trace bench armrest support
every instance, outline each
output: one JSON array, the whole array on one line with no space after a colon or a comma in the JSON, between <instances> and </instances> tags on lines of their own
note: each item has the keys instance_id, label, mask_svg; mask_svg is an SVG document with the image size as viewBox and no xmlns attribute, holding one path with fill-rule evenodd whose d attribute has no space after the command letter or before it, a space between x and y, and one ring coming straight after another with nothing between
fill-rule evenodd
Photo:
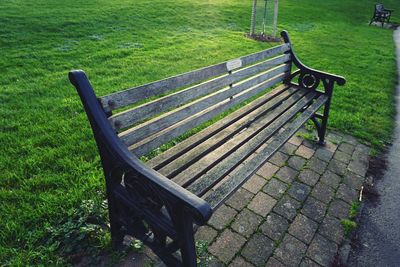
<instances>
[{"instance_id":1,"label":"bench armrest support","mask_svg":"<svg viewBox=\"0 0 400 267\"><path fill-rule=\"evenodd\" d=\"M106 179L107 193L109 201L109 205L112 205L114 189L120 187L122 183L128 184L130 179L137 179L140 183L135 184L150 191L151 192L142 192L148 198L152 196L148 193L157 194L154 198L161 201L168 207L178 207L182 209L187 213L188 217L192 217L197 224L202 225L206 223L210 217L212 213L210 205L202 199L176 184L164 176L145 165L127 149L112 128L106 116L105 112L101 106L85 73L80 70L76 70L69 73L69 79L78 92L83 104L92 128L100 154L104 172Z\"/></svg>"},{"instance_id":2,"label":"bench armrest support","mask_svg":"<svg viewBox=\"0 0 400 267\"><path fill-rule=\"evenodd\" d=\"M300 74L300 77L311 76L315 79L315 84L317 84L317 80L327 80L330 82L336 82L339 86L345 85L346 81L344 77L329 73L317 70L314 69L307 66L301 62L293 51L291 44L290 38L287 31L282 31L281 34L282 38L284 39L285 43L289 43L291 48L291 49L287 52L291 54L292 61L299 70L295 72L291 75L292 78L298 74Z\"/></svg>"}]
</instances>

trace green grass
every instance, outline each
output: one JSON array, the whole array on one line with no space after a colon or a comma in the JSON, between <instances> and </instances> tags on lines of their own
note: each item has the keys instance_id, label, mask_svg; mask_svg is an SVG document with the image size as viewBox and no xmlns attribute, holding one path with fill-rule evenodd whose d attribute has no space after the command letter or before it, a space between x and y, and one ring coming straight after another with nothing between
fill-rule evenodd
<instances>
[{"instance_id":1,"label":"green grass","mask_svg":"<svg viewBox=\"0 0 400 267\"><path fill-rule=\"evenodd\" d=\"M357 199L357 201L353 201L351 204L349 212L349 218L351 219L355 219L355 218L358 214L359 211L361 207L361 201L360 203Z\"/></svg>"},{"instance_id":2,"label":"green grass","mask_svg":"<svg viewBox=\"0 0 400 267\"><path fill-rule=\"evenodd\" d=\"M244 37L244 32L248 30L251 1L231 0L198 1L180 0L169 1L119 0L68 1L50 0L25 1L20 0L2 0L0 4L0 67L2 71L0 81L0 141L0 265L65 265L68 258L63 255L64 244L48 243L48 239L57 237L50 229L63 233L71 215L75 214L86 201L91 200L97 207L104 197L104 185L99 159L89 126L76 93L67 80L67 72L71 69L81 68L87 72L97 93L101 95L257 51L271 45L255 42ZM279 28L290 31L296 52L305 63L313 67L345 76L348 81L345 87L336 87L329 126L372 143L377 149L390 140L394 114L393 95L396 76L392 31L366 26L375 1L341 0L314 1L308 0L288 0L280 2ZM85 234L83 243L94 244L100 252L109 248L108 237L101 231L87 231L87 222L80 223L71 218L78 232ZM400 11L400 2L392 0L385 5ZM398 11L393 19L400 21Z\"/></svg>"},{"instance_id":3,"label":"green grass","mask_svg":"<svg viewBox=\"0 0 400 267\"><path fill-rule=\"evenodd\" d=\"M353 231L357 228L357 224L356 222L349 219L343 219L342 221L341 219L342 228L343 226L344 233L346 237L349 237L352 232Z\"/></svg>"},{"instance_id":4,"label":"green grass","mask_svg":"<svg viewBox=\"0 0 400 267\"><path fill-rule=\"evenodd\" d=\"M352 201L350 206L349 211L348 218L346 219L341 220L341 222L344 232L345 236L349 237L352 232L357 228L357 225L356 218L360 210L361 206L361 201L360 203L357 199L356 201Z\"/></svg>"}]
</instances>

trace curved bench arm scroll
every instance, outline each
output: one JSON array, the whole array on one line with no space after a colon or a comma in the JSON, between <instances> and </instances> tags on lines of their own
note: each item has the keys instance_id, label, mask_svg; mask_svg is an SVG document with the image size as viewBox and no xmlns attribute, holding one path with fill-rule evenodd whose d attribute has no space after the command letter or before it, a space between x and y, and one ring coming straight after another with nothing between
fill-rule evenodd
<instances>
[{"instance_id":1,"label":"curved bench arm scroll","mask_svg":"<svg viewBox=\"0 0 400 267\"><path fill-rule=\"evenodd\" d=\"M316 89L322 81L326 89L326 85L329 84L334 85L332 84L336 82L338 85L343 86L346 82L344 77L329 73L313 69L305 65L301 62L293 51L291 44L290 38L287 31L282 31L281 35L285 42L286 43L290 44L291 49L287 53L291 54L292 61L294 65L299 69L290 75L289 80L293 79L295 76L299 76L298 78L299 86L310 89Z\"/></svg>"}]
</instances>

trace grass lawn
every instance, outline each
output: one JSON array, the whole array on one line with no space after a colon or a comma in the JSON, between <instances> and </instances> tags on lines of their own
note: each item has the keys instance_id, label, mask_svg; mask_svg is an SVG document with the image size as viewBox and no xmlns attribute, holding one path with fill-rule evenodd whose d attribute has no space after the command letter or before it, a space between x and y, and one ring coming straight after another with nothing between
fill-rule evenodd
<instances>
[{"instance_id":1,"label":"grass lawn","mask_svg":"<svg viewBox=\"0 0 400 267\"><path fill-rule=\"evenodd\" d=\"M0 111L0 265L64 265L80 256L79 251L87 251L96 258L101 251L109 250L109 231L96 223L107 217L102 204L104 197L104 183L98 155L87 120L77 95L67 79L67 72L72 69L84 69L91 78L96 92L101 95L264 49L271 45L250 40L243 37L249 26L251 1L233 0L194 1L184 0L165 1L123 0L63 1L57 0L2 0L0 4L0 69ZM337 87L334 93L329 126L372 143L377 149L390 140L393 124L394 102L393 93L397 82L392 31L368 26L367 22L372 14L374 1L344 0L285 0L280 5L279 28L288 30L291 35L295 51L304 62L312 67L345 76L348 82L345 87ZM396 10L394 20L400 21L400 1L388 0L384 4Z\"/></svg>"}]
</instances>

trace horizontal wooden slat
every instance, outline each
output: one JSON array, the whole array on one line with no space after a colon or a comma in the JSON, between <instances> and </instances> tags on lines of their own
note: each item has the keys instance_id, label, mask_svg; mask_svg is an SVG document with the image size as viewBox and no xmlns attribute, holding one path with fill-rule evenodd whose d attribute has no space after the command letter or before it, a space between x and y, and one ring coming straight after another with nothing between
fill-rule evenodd
<instances>
[{"instance_id":1,"label":"horizontal wooden slat","mask_svg":"<svg viewBox=\"0 0 400 267\"><path fill-rule=\"evenodd\" d=\"M268 70L286 62L290 59L290 55L285 55L242 69L231 74L228 74L205 82L160 98L142 105L114 115L109 118L110 122L116 130L128 127L138 122L149 118L190 101L202 96L209 94L229 85L240 81L252 75Z\"/></svg>"},{"instance_id":2,"label":"horizontal wooden slat","mask_svg":"<svg viewBox=\"0 0 400 267\"><path fill-rule=\"evenodd\" d=\"M327 96L321 95L316 101L305 110L302 114L281 133L275 137L271 143L263 147L253 157L243 164L230 176L214 191L204 199L211 205L214 210L226 200L229 196L261 167L283 144L287 142L310 117L327 101Z\"/></svg>"},{"instance_id":3,"label":"horizontal wooden slat","mask_svg":"<svg viewBox=\"0 0 400 267\"><path fill-rule=\"evenodd\" d=\"M223 145L227 141L227 149L222 148L223 153L227 153L230 149L234 149L229 144L228 140L237 134L242 130L250 126L254 128L256 126L250 123L260 119L261 123L261 127L267 126L269 117L261 119L261 117L265 117L266 113L274 109L275 116L279 116L279 110L284 110L286 104L288 107L291 103L291 100L299 99L307 91L303 90L298 90L295 88L290 88L284 92L248 114L216 134L209 138L204 140L203 142L167 165L157 171L170 178L179 173L181 174L189 165L194 163L196 164L200 163L202 157L217 147ZM250 138L249 133L246 137ZM192 173L191 177L196 174ZM252 103L248 105L254 104Z\"/></svg>"},{"instance_id":4,"label":"horizontal wooden slat","mask_svg":"<svg viewBox=\"0 0 400 267\"><path fill-rule=\"evenodd\" d=\"M233 61L225 62L203 68L154 82L133 88L107 95L100 98L100 102L105 110L112 110L123 107L127 105L133 104L144 99L162 94L170 90L199 82L225 73L231 70L228 63ZM290 44L284 44L279 46L236 59L241 62L241 66L245 66L255 62L260 61L268 57L272 57L290 50Z\"/></svg>"},{"instance_id":5,"label":"horizontal wooden slat","mask_svg":"<svg viewBox=\"0 0 400 267\"><path fill-rule=\"evenodd\" d=\"M245 56L241 58L242 62L242 65L245 66L264 59L267 58L273 57L279 54L284 53L290 50L290 44L286 43L269 49L268 49L255 53Z\"/></svg>"},{"instance_id":6,"label":"horizontal wooden slat","mask_svg":"<svg viewBox=\"0 0 400 267\"><path fill-rule=\"evenodd\" d=\"M168 127L180 121L205 109L237 94L245 90L263 82L271 78L284 73L288 73L289 69L289 65L287 64L278 67L247 80L204 97L168 113L163 115L160 119L155 119L132 128L119 134L122 141L129 146L130 145L150 135Z\"/></svg>"},{"instance_id":7,"label":"horizontal wooden slat","mask_svg":"<svg viewBox=\"0 0 400 267\"><path fill-rule=\"evenodd\" d=\"M197 114L190 117L143 140L129 147L129 149L138 157L145 155L153 149L167 142L206 121L227 110L235 105L240 103L255 95L264 91L270 87L282 81L287 77L284 73L256 86L246 90L241 93L223 101Z\"/></svg>"},{"instance_id":8,"label":"horizontal wooden slat","mask_svg":"<svg viewBox=\"0 0 400 267\"><path fill-rule=\"evenodd\" d=\"M260 146L266 142L269 138L294 116L306 105L311 102L315 94L310 93L299 101L290 99L285 102L285 106L279 107L279 109L283 109L277 115L276 120L271 121L269 127L264 127L253 134L250 132L251 136L245 140L245 142L236 148L225 148L221 147L221 151L227 155L218 161L217 161L209 172L203 175L195 182L188 187L199 195L207 191L217 182L224 177L227 173L238 165L244 160ZM242 135L247 135L247 129L246 130ZM290 100L293 102L286 104ZM270 115L274 116L274 112Z\"/></svg>"},{"instance_id":9,"label":"horizontal wooden slat","mask_svg":"<svg viewBox=\"0 0 400 267\"><path fill-rule=\"evenodd\" d=\"M283 84L271 90L271 91L255 100L250 104L243 107L233 112L222 119L206 128L201 131L194 136L189 137L167 151L149 160L146 164L153 168L157 170L168 164L202 142L208 139L224 129L233 123L239 120L274 98L283 93L289 89L287 85Z\"/></svg>"},{"instance_id":10,"label":"horizontal wooden slat","mask_svg":"<svg viewBox=\"0 0 400 267\"><path fill-rule=\"evenodd\" d=\"M202 181L207 178L216 179L222 175L221 173L215 173L215 169L228 171L229 169L224 169L220 166L227 166L225 158L228 158L228 164L240 164L239 159L248 155L242 152L251 153L251 148L262 144L271 135L287 122L286 117L290 118L287 114L294 116L298 112L313 99L314 95L310 94L306 95L304 99L302 97L309 92L302 90L293 95L271 112L266 114L258 120L252 123L244 130L230 139L226 142L197 161L184 170L178 173L172 180L181 186L185 187L197 179L201 183L195 183L202 185ZM205 174L210 168L213 175Z\"/></svg>"}]
</instances>

